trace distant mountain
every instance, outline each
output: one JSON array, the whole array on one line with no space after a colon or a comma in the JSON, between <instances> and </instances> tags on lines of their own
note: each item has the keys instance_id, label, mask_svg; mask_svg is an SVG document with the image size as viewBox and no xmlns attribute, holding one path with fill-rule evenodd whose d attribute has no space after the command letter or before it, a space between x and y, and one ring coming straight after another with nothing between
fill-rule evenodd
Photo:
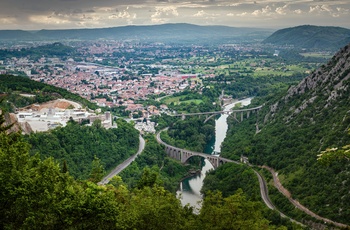
<instances>
[{"instance_id":1,"label":"distant mountain","mask_svg":"<svg viewBox=\"0 0 350 230\"><path fill-rule=\"evenodd\" d=\"M333 49L339 49L344 46L350 42L350 29L343 28L339 27L323 26L304 25L295 27L283 29L277 31L263 41L263 43L270 43L276 45L291 45L298 48L315 49L324 49L328 50Z\"/></svg>"},{"instance_id":2,"label":"distant mountain","mask_svg":"<svg viewBox=\"0 0 350 230\"><path fill-rule=\"evenodd\" d=\"M37 38L38 37L34 34L30 32L21 30L0 30L0 40L36 40Z\"/></svg>"},{"instance_id":3,"label":"distant mountain","mask_svg":"<svg viewBox=\"0 0 350 230\"><path fill-rule=\"evenodd\" d=\"M8 31L0 31L0 39L5 40L15 39L18 40L28 40L29 38L37 40L90 40L103 39L147 41L155 41L162 42L166 41L177 42L187 42L202 41L207 42L224 40L227 41L252 41L256 39L262 40L272 33L272 30L267 29L249 28L239 28L223 26L201 26L190 24L181 23L179 24L169 24L140 26L129 26L106 28L84 29L52 30L42 30L34 32L20 31L13 31L12 33Z\"/></svg>"},{"instance_id":4,"label":"distant mountain","mask_svg":"<svg viewBox=\"0 0 350 230\"><path fill-rule=\"evenodd\" d=\"M298 85L290 87L288 91L265 99L256 104L265 104L258 116L239 123L230 118L230 127L222 149L221 156L234 158L243 154L249 157L250 162L256 165L266 165L274 168L282 179L282 183L291 193L293 197L311 210L322 216L338 222L350 225L350 195L349 191L350 185L350 163L348 159L339 157L328 165L321 163L317 160L319 154L328 148L340 148L350 144L350 44L340 50L327 64L323 65L301 81ZM260 132L256 133L255 124L258 119ZM276 204L282 211L286 211L283 204Z\"/></svg>"}]
</instances>

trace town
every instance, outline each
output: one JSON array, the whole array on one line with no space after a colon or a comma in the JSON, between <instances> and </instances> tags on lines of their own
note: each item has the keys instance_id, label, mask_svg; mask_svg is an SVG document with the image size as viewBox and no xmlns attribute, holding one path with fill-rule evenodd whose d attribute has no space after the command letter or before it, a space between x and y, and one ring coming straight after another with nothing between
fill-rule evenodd
<instances>
[{"instance_id":1,"label":"town","mask_svg":"<svg viewBox=\"0 0 350 230\"><path fill-rule=\"evenodd\" d=\"M161 98L188 90L200 92L211 84L233 84L232 75L239 76L247 76L252 75L258 77L267 75L288 76L299 74L303 76L318 63L311 63L297 65L284 63L279 58L279 49L268 47L264 47L260 44L228 44L213 46L183 45L167 45L160 43L145 43L114 41L94 41L74 42L70 41L65 44L44 42L17 44L2 44L1 50L8 52L25 52L26 50L47 48L54 50L53 54L39 55L22 55L3 57L0 61L0 74L24 75L36 81L62 88L79 95L101 107L112 108L117 108L130 118L139 119L138 129L154 132L154 125L148 120L151 116L170 112L167 104L159 102ZM29 119L33 114L35 121L39 117L50 115L60 117L59 125L64 125L68 118L66 113L73 114L82 110L66 112L59 107L56 112L32 114L32 110L23 110L21 119ZM54 127L58 124L52 121L48 127L46 123L44 128L37 125L32 125L36 131ZM96 116L96 114L84 114L85 119ZM158 103L150 103L150 99L157 99ZM109 116L104 116L103 121L112 119L104 119Z\"/></svg>"}]
</instances>

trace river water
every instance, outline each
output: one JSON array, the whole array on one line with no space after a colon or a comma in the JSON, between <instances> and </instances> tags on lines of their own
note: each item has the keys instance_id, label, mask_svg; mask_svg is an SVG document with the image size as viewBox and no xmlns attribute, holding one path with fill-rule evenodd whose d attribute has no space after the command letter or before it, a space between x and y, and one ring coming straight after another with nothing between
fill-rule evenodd
<instances>
[{"instance_id":1,"label":"river water","mask_svg":"<svg viewBox=\"0 0 350 230\"><path fill-rule=\"evenodd\" d=\"M184 179L180 184L179 189L177 192L177 195L181 201L182 205L189 204L199 210L201 206L200 203L202 199L200 192L207 171L208 171L214 168L209 161L205 159L204 161L204 165L201 170L201 173L195 176ZM221 151L221 145L226 136L227 130L228 129L227 118L230 115L224 114L219 117L219 118L215 120L215 142L211 143L204 153L211 154L219 154ZM226 106L225 105L224 111L227 111L234 107L235 105L240 103L243 106L249 105L252 98L245 98L247 99L240 100Z\"/></svg>"}]
</instances>

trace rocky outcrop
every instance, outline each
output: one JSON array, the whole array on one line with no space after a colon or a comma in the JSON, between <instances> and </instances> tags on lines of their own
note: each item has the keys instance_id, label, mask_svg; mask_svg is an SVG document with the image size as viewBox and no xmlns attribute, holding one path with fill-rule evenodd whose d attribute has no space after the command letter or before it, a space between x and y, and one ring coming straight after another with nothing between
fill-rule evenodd
<instances>
[{"instance_id":1,"label":"rocky outcrop","mask_svg":"<svg viewBox=\"0 0 350 230\"><path fill-rule=\"evenodd\" d=\"M24 134L28 134L34 131L32 129L30 126L27 122L18 122L18 120L16 116L16 114L12 113L6 113L4 114L5 120L4 126L8 126L12 124L14 125L7 131L10 133L14 132L18 132L20 131ZM1 109L0 112L1 113L2 113Z\"/></svg>"},{"instance_id":2,"label":"rocky outcrop","mask_svg":"<svg viewBox=\"0 0 350 230\"><path fill-rule=\"evenodd\" d=\"M295 100L298 96L302 100L289 109L292 113L284 119L288 122L288 121L314 103L320 96L325 103L321 106L324 108L332 107L334 102L345 93L344 92L349 90L350 70L350 44L341 49L338 53L337 52L327 64L323 65L317 69L311 74L302 80L298 85L290 87L286 95L282 100L283 103L276 103L270 107L269 117L272 117L279 110L278 106L281 104L287 104Z\"/></svg>"},{"instance_id":3,"label":"rocky outcrop","mask_svg":"<svg viewBox=\"0 0 350 230\"><path fill-rule=\"evenodd\" d=\"M334 92L338 91L347 87L348 86L343 83L350 78L350 43L341 50L325 65L323 65L312 73L312 74L305 78L296 86L290 88L287 94L284 99L288 101L292 96L303 94L310 91L314 91L313 94L318 93L314 90L322 91L323 94L331 94L333 91L333 98L334 96Z\"/></svg>"}]
</instances>

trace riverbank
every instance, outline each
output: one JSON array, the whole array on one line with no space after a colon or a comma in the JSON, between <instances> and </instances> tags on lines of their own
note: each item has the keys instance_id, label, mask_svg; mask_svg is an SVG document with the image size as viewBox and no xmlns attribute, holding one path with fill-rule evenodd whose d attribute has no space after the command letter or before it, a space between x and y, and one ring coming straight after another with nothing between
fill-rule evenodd
<instances>
[{"instance_id":1,"label":"riverbank","mask_svg":"<svg viewBox=\"0 0 350 230\"><path fill-rule=\"evenodd\" d=\"M202 196L200 192L202 188L203 184L207 171L214 169L209 161L205 159L205 164L201 171L201 173L195 176L186 178L180 182L179 187L180 188L177 192L178 195L181 194L181 203L184 205L189 204L199 210L201 209L200 203L202 200ZM221 151L221 143L224 141L228 127L227 120L229 114L223 114L215 120L215 141L211 144L213 145L206 148L207 152L206 153L210 155L214 154L219 154ZM233 99L231 104L225 105L224 111L228 111L233 108L239 103L243 106L249 105L252 98L246 98L241 100Z\"/></svg>"}]
</instances>

